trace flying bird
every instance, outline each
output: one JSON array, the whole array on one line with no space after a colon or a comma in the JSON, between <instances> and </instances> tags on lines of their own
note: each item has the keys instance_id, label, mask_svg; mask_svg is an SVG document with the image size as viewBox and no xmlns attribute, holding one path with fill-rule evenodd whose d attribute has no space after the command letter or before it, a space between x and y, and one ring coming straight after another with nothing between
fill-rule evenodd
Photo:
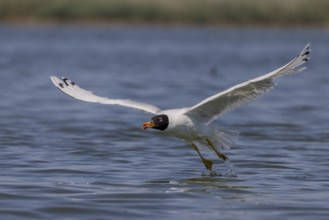
<instances>
[{"instance_id":1,"label":"flying bird","mask_svg":"<svg viewBox=\"0 0 329 220\"><path fill-rule=\"evenodd\" d=\"M83 89L72 81L66 78L59 78L55 76L51 76L51 80L57 88L66 94L76 99L88 102L123 106L140 110L154 115L151 119L142 125L145 130L151 128L159 130L168 135L176 137L190 143L201 159L207 170L213 171L213 161L204 158L199 149L201 147L205 147L215 152L218 157L227 162L228 158L221 150L228 149L234 145L234 141L236 134L227 130L219 129L211 125L214 120L225 113L233 110L254 100L270 90L275 86L274 79L286 75L300 72L306 69L303 64L310 59L310 44L307 44L300 54L285 65L269 73L234 86L207 98L193 106L175 109L163 110L153 105L138 102L126 99L112 99L95 95L90 91Z\"/></svg>"}]
</instances>

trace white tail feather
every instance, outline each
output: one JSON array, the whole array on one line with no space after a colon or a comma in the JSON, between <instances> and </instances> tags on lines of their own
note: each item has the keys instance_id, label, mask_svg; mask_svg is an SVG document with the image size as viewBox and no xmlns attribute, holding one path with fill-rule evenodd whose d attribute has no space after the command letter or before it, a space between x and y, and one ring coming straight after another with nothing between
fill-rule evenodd
<instances>
[{"instance_id":1,"label":"white tail feather","mask_svg":"<svg viewBox=\"0 0 329 220\"><path fill-rule=\"evenodd\" d=\"M213 150L211 146L207 143L207 139L211 142L218 151L220 151L224 149L229 149L234 146L237 139L239 135L238 131L222 129L216 129L215 127L209 136L205 136L204 139L199 139L191 142L199 148L204 149L208 149Z\"/></svg>"},{"instance_id":2,"label":"white tail feather","mask_svg":"<svg viewBox=\"0 0 329 220\"><path fill-rule=\"evenodd\" d=\"M234 146L235 146L235 143L239 135L239 133L238 131L230 130L219 129L215 129L214 128L213 133L210 137L211 140L210 141L215 145L216 149L220 150L225 149L229 149Z\"/></svg>"}]
</instances>

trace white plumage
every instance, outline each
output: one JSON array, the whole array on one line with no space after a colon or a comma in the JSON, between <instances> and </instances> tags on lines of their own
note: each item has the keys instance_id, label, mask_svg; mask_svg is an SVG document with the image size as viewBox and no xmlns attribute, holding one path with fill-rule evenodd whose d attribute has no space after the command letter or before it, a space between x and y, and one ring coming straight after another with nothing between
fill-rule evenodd
<instances>
[{"instance_id":1,"label":"white plumage","mask_svg":"<svg viewBox=\"0 0 329 220\"><path fill-rule=\"evenodd\" d=\"M161 130L167 134L184 140L191 143L193 147L201 158L207 169L212 170L212 166L213 162L204 158L199 151L197 147L205 146L216 152L219 157L226 161L228 158L220 152L221 149L228 148L234 145L234 140L237 134L236 132L220 130L210 125L212 121L221 115L254 100L268 91L275 86L273 79L288 74L297 73L307 69L300 66L309 60L310 46L308 43L298 56L285 65L269 73L248 81L234 86L224 91L207 98L194 106L177 109L163 110L153 105L133 101L125 99L112 99L98 96L89 91L83 89L67 78L60 79L55 76L51 76L52 81L56 87L66 94L76 99L88 102L92 102L104 104L117 105L133 108L157 115L149 122L144 123L144 128L153 128Z\"/></svg>"}]
</instances>

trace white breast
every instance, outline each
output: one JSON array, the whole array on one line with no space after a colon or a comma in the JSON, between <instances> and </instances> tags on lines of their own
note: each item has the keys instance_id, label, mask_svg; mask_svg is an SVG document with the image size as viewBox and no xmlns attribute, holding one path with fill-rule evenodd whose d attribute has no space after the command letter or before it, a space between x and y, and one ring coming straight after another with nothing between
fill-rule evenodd
<instances>
[{"instance_id":1,"label":"white breast","mask_svg":"<svg viewBox=\"0 0 329 220\"><path fill-rule=\"evenodd\" d=\"M198 138L203 129L201 128L205 127L201 125L194 120L184 114L186 110L182 109L170 109L172 110L168 110L161 112L161 114L165 114L168 116L169 120L169 124L168 128L163 131L165 134L189 141L192 141Z\"/></svg>"}]
</instances>

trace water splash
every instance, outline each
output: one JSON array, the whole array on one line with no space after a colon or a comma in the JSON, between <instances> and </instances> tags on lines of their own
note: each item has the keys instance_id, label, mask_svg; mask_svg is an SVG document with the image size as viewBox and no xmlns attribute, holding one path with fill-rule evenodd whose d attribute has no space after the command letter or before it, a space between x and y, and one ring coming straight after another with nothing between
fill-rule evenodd
<instances>
[{"instance_id":1,"label":"water splash","mask_svg":"<svg viewBox=\"0 0 329 220\"><path fill-rule=\"evenodd\" d=\"M216 171L214 168L211 170L207 170L203 171L201 175L204 177L216 177L220 176L229 177L237 177L236 170L232 162L228 159L224 162L224 163L227 169L226 173L225 174L221 174L221 173Z\"/></svg>"},{"instance_id":2,"label":"water splash","mask_svg":"<svg viewBox=\"0 0 329 220\"><path fill-rule=\"evenodd\" d=\"M202 174L203 177L213 177L222 176L222 174L218 173L214 170L205 170L207 171L203 171Z\"/></svg>"},{"instance_id":3,"label":"water splash","mask_svg":"<svg viewBox=\"0 0 329 220\"><path fill-rule=\"evenodd\" d=\"M236 170L232 162L228 159L224 162L224 163L228 169L226 174L223 176L232 177L237 177Z\"/></svg>"}]
</instances>

